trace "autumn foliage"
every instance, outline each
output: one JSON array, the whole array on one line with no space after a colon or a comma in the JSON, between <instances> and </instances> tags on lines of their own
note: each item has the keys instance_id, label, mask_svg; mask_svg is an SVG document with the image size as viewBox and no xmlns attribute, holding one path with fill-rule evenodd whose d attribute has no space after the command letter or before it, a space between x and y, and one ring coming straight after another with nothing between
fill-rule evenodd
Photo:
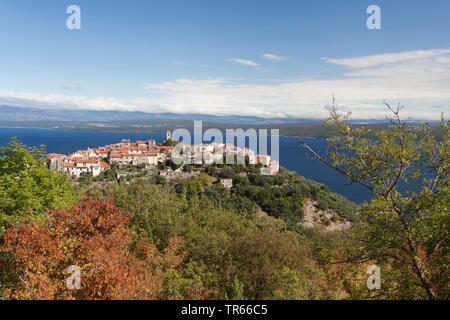
<instances>
[{"instance_id":1,"label":"autumn foliage","mask_svg":"<svg viewBox=\"0 0 450 320\"><path fill-rule=\"evenodd\" d=\"M1 250L14 253L16 262L11 271L18 275L21 283L5 292L9 297L15 299L150 299L169 298L164 296L163 285L166 277L183 262L186 253L181 250L184 241L180 238L172 238L165 249L160 250L143 238L133 241L130 231L126 228L129 214L120 210L109 201L94 201L88 198L84 198L69 210L51 211L50 218L42 222L37 221L12 227L7 230ZM66 270L71 264L81 268L81 289L69 289L65 280L71 276Z\"/></svg>"},{"instance_id":2,"label":"autumn foliage","mask_svg":"<svg viewBox=\"0 0 450 320\"><path fill-rule=\"evenodd\" d=\"M305 197L321 200L330 193L322 193L320 185L283 170L276 176L262 177L257 167L248 170L246 179L229 167L236 183L230 191L211 186L211 178L202 172L195 182L204 188L189 188L180 193L176 184L157 185L146 177L137 177L128 183L100 183L78 186L71 183L66 176L45 168L40 152L14 141L0 152L0 232L0 299L227 299L236 300L261 299L447 299L449 295L449 202L450 186L447 171L438 170L439 186L434 193L426 189L408 198L395 191L388 197L379 197L359 208L338 205L328 208L348 213L358 209L350 229L331 232L320 227L306 228L300 224L301 210L293 215L295 207L285 206L284 198L303 204ZM423 147L429 149L430 161L448 166L448 137L442 145L429 138ZM367 267L374 264L382 269L381 290L369 290ZM256 205L267 205L280 214L266 215L254 210ZM391 139L385 138L384 153L391 157ZM430 154L436 145L443 150L441 158ZM79 199L77 190L91 196ZM367 157L374 157L378 152L368 152ZM378 169L368 173L378 175Z\"/></svg>"}]
</instances>

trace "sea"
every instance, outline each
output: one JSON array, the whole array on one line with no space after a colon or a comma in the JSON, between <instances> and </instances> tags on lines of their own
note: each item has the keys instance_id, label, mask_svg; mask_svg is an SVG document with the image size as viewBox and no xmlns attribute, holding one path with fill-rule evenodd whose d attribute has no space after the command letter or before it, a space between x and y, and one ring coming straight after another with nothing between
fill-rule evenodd
<instances>
[{"instance_id":1,"label":"sea","mask_svg":"<svg viewBox=\"0 0 450 320\"><path fill-rule=\"evenodd\" d=\"M0 127L0 145L6 145L11 137L16 137L23 143L29 146L37 146L45 145L47 153L56 153L69 154L76 150L86 149L89 147L94 148L118 142L122 139L130 139L133 141L154 139L158 143L164 141L165 137L165 133L159 132L112 132L90 131L71 131L43 128ZM300 175L312 180L325 184L332 191L343 195L350 200L356 203L361 203L365 201L369 201L372 197L371 193L363 187L355 183L351 184L348 178L339 174L332 169L312 159L305 149L299 144L299 140L294 137L283 137L282 135L279 139L279 155L280 165L290 170L295 171ZM327 152L327 141L323 138L302 138L315 150L323 155ZM270 150L270 138L269 140L269 152Z\"/></svg>"}]
</instances>

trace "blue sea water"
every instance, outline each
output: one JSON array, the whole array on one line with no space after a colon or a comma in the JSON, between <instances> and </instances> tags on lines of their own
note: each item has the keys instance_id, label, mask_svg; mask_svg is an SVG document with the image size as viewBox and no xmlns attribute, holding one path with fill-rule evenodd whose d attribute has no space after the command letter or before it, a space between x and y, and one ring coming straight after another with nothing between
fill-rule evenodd
<instances>
[{"instance_id":1,"label":"blue sea water","mask_svg":"<svg viewBox=\"0 0 450 320\"><path fill-rule=\"evenodd\" d=\"M14 136L27 145L34 146L46 145L47 152L68 154L79 149L93 148L117 142L124 138L133 140L131 141L154 139L158 142L162 142L165 137L165 133L137 132L109 132L87 131L66 131L43 128L34 128L0 127L0 145L4 145L8 143L9 139ZM349 180L345 177L337 174L334 170L318 162L311 159L307 154L304 148L300 146L297 139L292 137L280 137L280 165L288 169L295 171L300 175L312 180L325 184L334 192L340 193L349 199L357 203L372 199L370 192L357 184L349 184ZM314 149L323 154L326 152L327 144L325 139L319 138L306 138L307 143Z\"/></svg>"}]
</instances>

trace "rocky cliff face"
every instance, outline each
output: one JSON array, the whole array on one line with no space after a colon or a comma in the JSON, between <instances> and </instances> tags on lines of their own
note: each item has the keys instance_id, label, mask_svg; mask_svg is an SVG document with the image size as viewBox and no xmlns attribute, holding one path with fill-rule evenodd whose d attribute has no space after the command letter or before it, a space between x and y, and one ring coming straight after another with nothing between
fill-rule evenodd
<instances>
[{"instance_id":1,"label":"rocky cliff face","mask_svg":"<svg viewBox=\"0 0 450 320\"><path fill-rule=\"evenodd\" d=\"M302 219L301 224L309 228L318 227L322 227L328 231L345 230L352 226L352 223L339 216L334 210L320 210L317 206L317 201L308 198L303 208L304 214Z\"/></svg>"}]
</instances>

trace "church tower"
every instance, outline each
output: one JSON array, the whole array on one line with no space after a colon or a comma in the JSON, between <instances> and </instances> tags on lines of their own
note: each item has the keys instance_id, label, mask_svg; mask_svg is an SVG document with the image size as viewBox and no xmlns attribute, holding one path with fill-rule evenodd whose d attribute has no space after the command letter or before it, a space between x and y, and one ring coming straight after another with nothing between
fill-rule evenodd
<instances>
[{"instance_id":1,"label":"church tower","mask_svg":"<svg viewBox=\"0 0 450 320\"><path fill-rule=\"evenodd\" d=\"M167 141L171 140L171 132L172 131L168 130L166 132L166 139Z\"/></svg>"}]
</instances>

